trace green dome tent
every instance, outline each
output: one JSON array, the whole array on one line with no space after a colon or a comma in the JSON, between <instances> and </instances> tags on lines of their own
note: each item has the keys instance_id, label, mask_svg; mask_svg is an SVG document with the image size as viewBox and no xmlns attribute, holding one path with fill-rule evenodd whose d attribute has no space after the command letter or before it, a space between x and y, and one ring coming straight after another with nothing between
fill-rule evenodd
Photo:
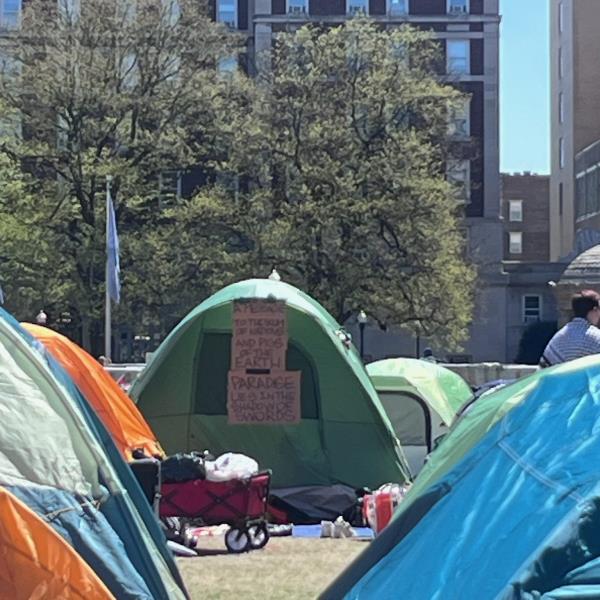
<instances>
[{"instance_id":1,"label":"green dome tent","mask_svg":"<svg viewBox=\"0 0 600 600\"><path fill-rule=\"evenodd\" d=\"M462 459L464 455L482 439L495 424L533 392L544 378L554 372L567 373L578 367L571 362L547 369L540 370L511 384L486 393L465 410L463 414L456 420L438 448L431 454L426 464L413 484L403 503L402 510L415 499L447 473Z\"/></svg>"},{"instance_id":2,"label":"green dome tent","mask_svg":"<svg viewBox=\"0 0 600 600\"><path fill-rule=\"evenodd\" d=\"M367 371L377 391L397 436L401 442L412 473L416 474L420 471L427 456L435 446L435 440L446 433L461 407L467 403L473 396L471 389L461 376L433 362L406 358L394 358L375 362L367 365Z\"/></svg>"},{"instance_id":3,"label":"green dome tent","mask_svg":"<svg viewBox=\"0 0 600 600\"><path fill-rule=\"evenodd\" d=\"M273 469L273 487L326 486L342 484L356 488L364 486L375 487L387 482L403 482L408 478L408 472L401 448L358 354L335 320L313 299L288 284L264 279L254 279L230 285L209 298L192 311L171 333L159 348L130 392L167 452L207 448L215 454L231 451L243 453L256 459L262 468ZM296 424L230 424L228 419L227 388L231 360L233 304L236 300L270 299L285 302L288 338L285 365L287 370L301 373L300 396L300 421Z\"/></svg>"},{"instance_id":4,"label":"green dome tent","mask_svg":"<svg viewBox=\"0 0 600 600\"><path fill-rule=\"evenodd\" d=\"M416 600L489 598L523 600L579 600L600 598L600 491L597 462L600 445L600 360L597 354L545 369L480 398L463 414L431 458L432 470L424 470L382 534L354 561L320 597L324 600L376 598L408 598Z\"/></svg>"}]
</instances>

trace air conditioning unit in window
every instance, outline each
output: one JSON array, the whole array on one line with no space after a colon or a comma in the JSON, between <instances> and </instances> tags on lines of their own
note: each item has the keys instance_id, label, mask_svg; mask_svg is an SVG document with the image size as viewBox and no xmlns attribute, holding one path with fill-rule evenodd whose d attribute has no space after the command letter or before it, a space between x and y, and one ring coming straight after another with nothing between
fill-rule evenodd
<instances>
[{"instance_id":1,"label":"air conditioning unit in window","mask_svg":"<svg viewBox=\"0 0 600 600\"><path fill-rule=\"evenodd\" d=\"M301 6L295 5L297 6L290 6L289 9L288 13L293 16L302 16L306 15L306 8L305 6Z\"/></svg>"},{"instance_id":2,"label":"air conditioning unit in window","mask_svg":"<svg viewBox=\"0 0 600 600\"><path fill-rule=\"evenodd\" d=\"M467 9L466 5L451 5L449 8L449 12L450 14L459 15L467 14Z\"/></svg>"}]
</instances>

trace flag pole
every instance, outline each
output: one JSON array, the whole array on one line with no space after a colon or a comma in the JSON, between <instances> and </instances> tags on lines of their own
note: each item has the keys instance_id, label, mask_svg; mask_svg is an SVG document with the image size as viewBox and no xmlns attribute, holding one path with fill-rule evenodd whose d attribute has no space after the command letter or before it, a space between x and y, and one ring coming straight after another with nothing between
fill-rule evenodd
<instances>
[{"instance_id":1,"label":"flag pole","mask_svg":"<svg viewBox=\"0 0 600 600\"><path fill-rule=\"evenodd\" d=\"M109 287L109 250L108 246L109 236L110 210L110 189L112 178L112 176L108 175L106 177L106 229L105 233L106 239L106 257L105 280L105 351L104 355L107 363L111 361L111 301Z\"/></svg>"}]
</instances>

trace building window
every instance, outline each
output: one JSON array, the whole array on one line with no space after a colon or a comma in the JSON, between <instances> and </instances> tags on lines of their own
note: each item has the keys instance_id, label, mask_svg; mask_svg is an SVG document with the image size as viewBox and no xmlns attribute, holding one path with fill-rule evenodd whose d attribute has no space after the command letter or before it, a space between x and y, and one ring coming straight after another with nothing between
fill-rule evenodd
<instances>
[{"instance_id":1,"label":"building window","mask_svg":"<svg viewBox=\"0 0 600 600\"><path fill-rule=\"evenodd\" d=\"M4 80L6 83L11 82L15 82L19 77L21 73L21 63L5 48L0 47L0 80Z\"/></svg>"},{"instance_id":2,"label":"building window","mask_svg":"<svg viewBox=\"0 0 600 600\"><path fill-rule=\"evenodd\" d=\"M527 324L541 321L542 311L542 298L538 295L524 295L522 305L522 315L523 323Z\"/></svg>"},{"instance_id":3,"label":"building window","mask_svg":"<svg viewBox=\"0 0 600 600\"><path fill-rule=\"evenodd\" d=\"M563 216L563 183L559 183L559 216Z\"/></svg>"},{"instance_id":4,"label":"building window","mask_svg":"<svg viewBox=\"0 0 600 600\"><path fill-rule=\"evenodd\" d=\"M559 123L564 123L564 96L563 92L560 92L559 95L558 101Z\"/></svg>"},{"instance_id":5,"label":"building window","mask_svg":"<svg viewBox=\"0 0 600 600\"><path fill-rule=\"evenodd\" d=\"M576 175L575 186L576 217L579 218L583 217L587 215L586 198L586 184L585 173L580 173Z\"/></svg>"},{"instance_id":6,"label":"building window","mask_svg":"<svg viewBox=\"0 0 600 600\"><path fill-rule=\"evenodd\" d=\"M159 175L159 206L162 208L175 204L182 199L182 171L178 170L164 170Z\"/></svg>"},{"instance_id":7,"label":"building window","mask_svg":"<svg viewBox=\"0 0 600 600\"><path fill-rule=\"evenodd\" d=\"M20 22L21 6L21 0L0 0L0 27L10 29L18 28Z\"/></svg>"},{"instance_id":8,"label":"building window","mask_svg":"<svg viewBox=\"0 0 600 600\"><path fill-rule=\"evenodd\" d=\"M404 15L408 14L408 0L389 0L388 2L389 6L388 11L390 15L395 16L400 15Z\"/></svg>"},{"instance_id":9,"label":"building window","mask_svg":"<svg viewBox=\"0 0 600 600\"><path fill-rule=\"evenodd\" d=\"M558 70L559 78L563 78L564 72L564 56L563 49L559 47L558 52Z\"/></svg>"},{"instance_id":10,"label":"building window","mask_svg":"<svg viewBox=\"0 0 600 600\"><path fill-rule=\"evenodd\" d=\"M509 200L509 222L523 222L523 200Z\"/></svg>"},{"instance_id":11,"label":"building window","mask_svg":"<svg viewBox=\"0 0 600 600\"><path fill-rule=\"evenodd\" d=\"M470 201L470 160L452 160L448 162L446 175L448 181L454 188L453 194L456 199L466 203Z\"/></svg>"},{"instance_id":12,"label":"building window","mask_svg":"<svg viewBox=\"0 0 600 600\"><path fill-rule=\"evenodd\" d=\"M181 17L181 8L179 0L162 0L162 5L165 13L166 21L170 26L175 26L178 22Z\"/></svg>"},{"instance_id":13,"label":"building window","mask_svg":"<svg viewBox=\"0 0 600 600\"><path fill-rule=\"evenodd\" d=\"M564 30L564 4L563 2L559 2L558 9L558 24L559 34L563 32Z\"/></svg>"},{"instance_id":14,"label":"building window","mask_svg":"<svg viewBox=\"0 0 600 600\"><path fill-rule=\"evenodd\" d=\"M470 44L468 40L447 40L447 74L468 74L470 70Z\"/></svg>"},{"instance_id":15,"label":"building window","mask_svg":"<svg viewBox=\"0 0 600 600\"><path fill-rule=\"evenodd\" d=\"M448 132L451 137L456 137L465 138L470 136L470 97L464 97L456 104L451 107L449 111Z\"/></svg>"},{"instance_id":16,"label":"building window","mask_svg":"<svg viewBox=\"0 0 600 600\"><path fill-rule=\"evenodd\" d=\"M563 169L565 165L565 145L564 138L560 136L559 141L559 166L562 170Z\"/></svg>"},{"instance_id":17,"label":"building window","mask_svg":"<svg viewBox=\"0 0 600 600\"><path fill-rule=\"evenodd\" d=\"M469 14L469 0L448 0L448 13L453 14Z\"/></svg>"},{"instance_id":18,"label":"building window","mask_svg":"<svg viewBox=\"0 0 600 600\"><path fill-rule=\"evenodd\" d=\"M509 253L517 255L518 254L522 254L522 232L509 232Z\"/></svg>"},{"instance_id":19,"label":"building window","mask_svg":"<svg viewBox=\"0 0 600 600\"><path fill-rule=\"evenodd\" d=\"M237 0L217 0L217 21L226 25L232 28L237 28Z\"/></svg>"},{"instance_id":20,"label":"building window","mask_svg":"<svg viewBox=\"0 0 600 600\"><path fill-rule=\"evenodd\" d=\"M598 168L594 166L587 170L585 175L586 185L586 214L590 215L597 214L599 210L598 183Z\"/></svg>"},{"instance_id":21,"label":"building window","mask_svg":"<svg viewBox=\"0 0 600 600\"><path fill-rule=\"evenodd\" d=\"M230 75L234 73L238 70L238 62L237 57L233 56L223 58L219 59L217 63L217 71L222 74Z\"/></svg>"},{"instance_id":22,"label":"building window","mask_svg":"<svg viewBox=\"0 0 600 600\"><path fill-rule=\"evenodd\" d=\"M347 14L353 16L368 15L369 11L369 0L347 0Z\"/></svg>"},{"instance_id":23,"label":"building window","mask_svg":"<svg viewBox=\"0 0 600 600\"><path fill-rule=\"evenodd\" d=\"M300 16L308 14L308 0L287 0L287 12L289 15L293 15Z\"/></svg>"}]
</instances>

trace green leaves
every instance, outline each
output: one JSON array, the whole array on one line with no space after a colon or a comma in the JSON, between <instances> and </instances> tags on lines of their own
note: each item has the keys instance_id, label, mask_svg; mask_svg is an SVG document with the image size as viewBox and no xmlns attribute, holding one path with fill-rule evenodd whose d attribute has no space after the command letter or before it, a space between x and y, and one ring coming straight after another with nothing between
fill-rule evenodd
<instances>
[{"instance_id":1,"label":"green leaves","mask_svg":"<svg viewBox=\"0 0 600 600\"><path fill-rule=\"evenodd\" d=\"M455 345L464 337L471 317L474 272L464 261L461 206L454 200L443 171L452 149L447 141L449 112L462 96L435 76L438 47L430 35L406 27L387 31L364 19L353 19L344 26L325 29L310 26L277 37L271 63L254 81L240 73L221 76L215 66L239 50L242 41L211 22L195 0L181 0L181 15L167 18L156 0L139 0L136 19L126 17L113 0L87 0L80 16L53 29L55 14L46 12L46 1L30 0L25 19L22 43L15 51L22 71L18 83L0 75L0 103L22 115L24 139L6 140L0 164L0 277L12 310L22 317L31 317L39 302L73 314L73 323L94 336L102 313L104 265L104 192L106 175L111 175L121 242L123 298L114 319L162 335L194 305L224 285L248 277L266 277L275 265L285 280L313 295L341 321L363 308L382 324L404 326ZM178 170L196 172L195 195L186 201L159 202L159 175Z\"/></svg>"},{"instance_id":2,"label":"green leaves","mask_svg":"<svg viewBox=\"0 0 600 600\"><path fill-rule=\"evenodd\" d=\"M407 28L386 32L367 21L354 19L342 27L326 30L306 26L294 34L278 35L272 71L263 75L250 118L253 134L247 138L243 127L234 136L230 157L230 169L247 175L261 174L247 196L251 206L257 194L270 220L252 222L253 232L240 223L260 251L255 257L258 271L267 272L274 263L285 278L319 299L341 322L362 307L384 324L409 326L452 345L464 338L470 318L473 271L463 260L462 215L444 175L444 166L450 150L446 141L448 108L461 97L456 90L440 83L433 70L438 50L429 35Z\"/></svg>"}]
</instances>

